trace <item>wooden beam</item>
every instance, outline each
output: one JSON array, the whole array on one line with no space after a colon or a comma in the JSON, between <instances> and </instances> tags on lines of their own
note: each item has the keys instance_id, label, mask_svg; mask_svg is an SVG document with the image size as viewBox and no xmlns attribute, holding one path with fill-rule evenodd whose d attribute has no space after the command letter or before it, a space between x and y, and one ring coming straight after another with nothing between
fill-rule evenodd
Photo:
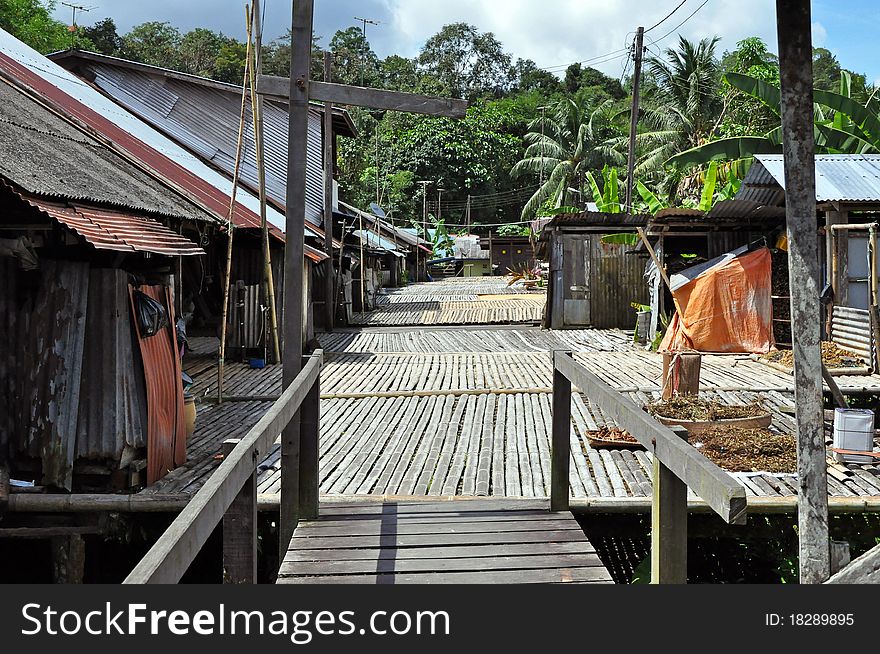
<instances>
[{"instance_id":1,"label":"wooden beam","mask_svg":"<svg viewBox=\"0 0 880 654\"><path fill-rule=\"evenodd\" d=\"M325 290L325 328L327 332L333 332L334 328L336 307L335 278L333 260L333 184L334 168L333 105L325 102L323 121L323 156L324 178L324 212L325 248L328 258L324 263L326 267ZM324 51L324 80L330 83L332 72L332 61L330 51Z\"/></svg>"},{"instance_id":2,"label":"wooden beam","mask_svg":"<svg viewBox=\"0 0 880 654\"><path fill-rule=\"evenodd\" d=\"M570 461L571 405L571 381L554 366L553 379L551 460L550 511L569 511ZM559 356L566 356L571 357L571 351L557 351L553 353L554 363Z\"/></svg>"},{"instance_id":3,"label":"wooden beam","mask_svg":"<svg viewBox=\"0 0 880 654\"><path fill-rule=\"evenodd\" d=\"M781 88L782 136L784 159L786 220L787 224L791 314L795 391L799 505L798 520L800 583L821 583L828 579L830 572L830 548L828 518L826 452L825 448L821 351L820 296L818 237L816 226L815 151L810 0L777 0L776 5Z\"/></svg>"},{"instance_id":4,"label":"wooden beam","mask_svg":"<svg viewBox=\"0 0 880 654\"><path fill-rule=\"evenodd\" d=\"M468 104L465 100L446 98L363 87L357 87L340 84L314 81L310 83L309 99L339 105L357 106L383 110L396 111L454 118L461 118L465 116ZM257 93L287 100L289 96L289 80L285 77L262 75L258 78Z\"/></svg>"},{"instance_id":5,"label":"wooden beam","mask_svg":"<svg viewBox=\"0 0 880 654\"><path fill-rule=\"evenodd\" d=\"M223 584L257 584L257 475L255 467L251 475L244 484L223 517L222 522L223 557ZM222 444L224 458L230 457L235 447L240 443L240 439L229 439Z\"/></svg>"},{"instance_id":6,"label":"wooden beam","mask_svg":"<svg viewBox=\"0 0 880 654\"><path fill-rule=\"evenodd\" d=\"M309 520L317 518L319 513L319 453L320 431L320 375L314 381L310 390L303 403L301 412L300 453L299 494L299 512L300 518Z\"/></svg>"},{"instance_id":7,"label":"wooden beam","mask_svg":"<svg viewBox=\"0 0 880 654\"><path fill-rule=\"evenodd\" d=\"M72 534L65 536L59 536L51 538L53 584L82 584L84 579L85 561L85 542L81 534Z\"/></svg>"},{"instance_id":8,"label":"wooden beam","mask_svg":"<svg viewBox=\"0 0 880 654\"><path fill-rule=\"evenodd\" d=\"M289 104L285 253L284 301L283 387L288 388L300 371L303 345L304 271L303 259L306 199L306 176L309 109L309 85L314 1L310 0L294 0L292 10L290 78L285 80ZM279 523L279 560L282 560L298 520L299 504L300 418L298 416L287 422L281 438L281 503Z\"/></svg>"},{"instance_id":9,"label":"wooden beam","mask_svg":"<svg viewBox=\"0 0 880 654\"><path fill-rule=\"evenodd\" d=\"M556 358L556 368L562 373L592 401L598 403L604 414L613 419L619 428L627 431L667 466L727 522L733 524L746 524L746 498L744 488L733 478L684 441L671 430L658 422L641 408L609 386L584 367L565 354Z\"/></svg>"},{"instance_id":10,"label":"wooden beam","mask_svg":"<svg viewBox=\"0 0 880 654\"><path fill-rule=\"evenodd\" d=\"M688 517L687 486L675 473L655 456L653 461L651 553L651 584L687 584L687 539ZM687 442L687 430L679 428L674 431L678 437Z\"/></svg>"},{"instance_id":11,"label":"wooden beam","mask_svg":"<svg viewBox=\"0 0 880 654\"><path fill-rule=\"evenodd\" d=\"M293 382L286 387L281 397L245 436L229 457L225 459L217 469L123 582L127 584L162 583L177 583L221 520L243 486L253 474L256 463L270 452L279 433L293 418L320 373L322 353L319 349Z\"/></svg>"},{"instance_id":12,"label":"wooden beam","mask_svg":"<svg viewBox=\"0 0 880 654\"><path fill-rule=\"evenodd\" d=\"M836 584L871 583L874 584L880 583L880 544L850 563L839 572L828 579L825 583Z\"/></svg>"}]
</instances>

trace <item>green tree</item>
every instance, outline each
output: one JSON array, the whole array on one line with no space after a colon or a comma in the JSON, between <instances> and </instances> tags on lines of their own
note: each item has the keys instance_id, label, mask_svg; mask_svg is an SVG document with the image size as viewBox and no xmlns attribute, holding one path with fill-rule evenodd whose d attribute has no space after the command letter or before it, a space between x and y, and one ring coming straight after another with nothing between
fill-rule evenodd
<instances>
[{"instance_id":1,"label":"green tree","mask_svg":"<svg viewBox=\"0 0 880 654\"><path fill-rule=\"evenodd\" d=\"M512 74L513 84L513 90L518 93L534 91L538 91L548 96L561 91L561 85L559 79L548 71L538 68L534 60L518 58L513 68Z\"/></svg>"},{"instance_id":2,"label":"green tree","mask_svg":"<svg viewBox=\"0 0 880 654\"><path fill-rule=\"evenodd\" d=\"M93 43L95 51L103 54L112 56L117 54L122 46L122 40L118 33L117 28L113 19L109 17L107 17L91 26L83 28L83 35Z\"/></svg>"},{"instance_id":3,"label":"green tree","mask_svg":"<svg viewBox=\"0 0 880 654\"><path fill-rule=\"evenodd\" d=\"M736 51L725 53L720 66L723 72L722 83L722 118L720 122L720 135L725 136L733 136L763 133L771 129L778 123L777 116L760 100L742 91L729 83L726 77L728 73L744 74L756 79L778 86L779 82L779 69L777 57L770 52L765 42L757 36L738 41Z\"/></svg>"},{"instance_id":4,"label":"green tree","mask_svg":"<svg viewBox=\"0 0 880 654\"><path fill-rule=\"evenodd\" d=\"M262 44L262 68L264 74L288 77L290 73L291 45L291 33L289 28L285 35L267 44ZM319 37L313 34L311 52L310 78L314 80L323 80L323 56Z\"/></svg>"},{"instance_id":5,"label":"green tree","mask_svg":"<svg viewBox=\"0 0 880 654\"><path fill-rule=\"evenodd\" d=\"M483 95L500 96L510 88L512 64L510 55L504 52L501 44L491 32L481 33L475 26L460 22L444 26L439 32L428 39L419 55L419 63L423 69L437 79L449 93L456 97L472 100Z\"/></svg>"},{"instance_id":6,"label":"green tree","mask_svg":"<svg viewBox=\"0 0 880 654\"><path fill-rule=\"evenodd\" d=\"M610 77L593 67L583 67L579 62L569 66L566 70L563 86L569 95L574 95L583 89L598 89L608 98L621 99L627 96L620 81Z\"/></svg>"},{"instance_id":7,"label":"green tree","mask_svg":"<svg viewBox=\"0 0 880 654\"><path fill-rule=\"evenodd\" d=\"M380 77L380 66L378 58L360 29L355 26L336 32L330 41L329 47L334 56L334 81L345 84L373 87L378 84Z\"/></svg>"},{"instance_id":8,"label":"green tree","mask_svg":"<svg viewBox=\"0 0 880 654\"><path fill-rule=\"evenodd\" d=\"M646 67L653 91L646 99L636 145L638 160L635 170L636 177L652 176L670 196L670 202L674 204L678 193L697 192L698 180L685 176L680 169L664 169L664 162L677 153L704 144L713 138L718 130L722 107L720 88L720 65L714 53L718 38L705 38L696 44L680 36L678 47L666 49L664 58L652 57L647 60ZM624 139L618 144L621 148L628 141Z\"/></svg>"},{"instance_id":9,"label":"green tree","mask_svg":"<svg viewBox=\"0 0 880 654\"><path fill-rule=\"evenodd\" d=\"M220 34L206 28L196 28L187 33L180 39L177 58L179 70L204 77L215 78L217 73L217 62L223 47L230 40Z\"/></svg>"},{"instance_id":10,"label":"green tree","mask_svg":"<svg viewBox=\"0 0 880 654\"><path fill-rule=\"evenodd\" d=\"M421 78L418 71L416 61L396 55L391 55L379 64L379 77L381 81L381 87L386 89L407 92L416 92L419 88Z\"/></svg>"},{"instance_id":11,"label":"green tree","mask_svg":"<svg viewBox=\"0 0 880 654\"><path fill-rule=\"evenodd\" d=\"M573 192L583 192L586 173L591 170L600 170L607 164L622 165L626 158L612 147L612 140L619 132L613 120L613 105L611 101L606 101L596 108L571 97L558 101L550 112L533 120L529 127L531 131L525 137L526 148L523 157L512 169L511 173L516 179L525 176L536 178L543 174L543 183L522 208L521 220L532 219L541 207L549 202L552 207L569 206L574 205Z\"/></svg>"},{"instance_id":12,"label":"green tree","mask_svg":"<svg viewBox=\"0 0 880 654\"><path fill-rule=\"evenodd\" d=\"M128 59L147 64L165 68L180 69L180 54L181 36L179 31L167 22L151 21L136 26L122 38L121 55Z\"/></svg>"},{"instance_id":13,"label":"green tree","mask_svg":"<svg viewBox=\"0 0 880 654\"><path fill-rule=\"evenodd\" d=\"M0 5L0 27L33 48L42 53L47 53L65 49L71 46L73 42L73 37L64 24L52 18L51 13L56 7L56 0L48 0L44 2L37 0L1 0Z\"/></svg>"}]
</instances>

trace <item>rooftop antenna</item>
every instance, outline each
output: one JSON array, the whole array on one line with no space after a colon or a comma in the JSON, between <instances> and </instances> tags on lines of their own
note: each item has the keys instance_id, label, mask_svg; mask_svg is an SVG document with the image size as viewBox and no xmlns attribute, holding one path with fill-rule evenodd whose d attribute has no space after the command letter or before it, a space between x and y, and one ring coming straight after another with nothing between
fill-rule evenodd
<instances>
[{"instance_id":1,"label":"rooftop antenna","mask_svg":"<svg viewBox=\"0 0 880 654\"><path fill-rule=\"evenodd\" d=\"M76 40L77 25L76 20L76 12L78 11L86 13L98 7L94 6L87 6L70 3L61 1L61 5L71 8L72 12L72 24L68 27L68 31L71 33L72 39L72 46L75 46Z\"/></svg>"},{"instance_id":2,"label":"rooftop antenna","mask_svg":"<svg viewBox=\"0 0 880 654\"><path fill-rule=\"evenodd\" d=\"M354 17L354 20L362 22L363 26L362 32L364 41L362 45L361 60L362 65L361 76L361 86L364 87L365 71L365 62L367 41L366 40L366 24L375 25L381 25L380 21L373 20L365 18Z\"/></svg>"}]
</instances>

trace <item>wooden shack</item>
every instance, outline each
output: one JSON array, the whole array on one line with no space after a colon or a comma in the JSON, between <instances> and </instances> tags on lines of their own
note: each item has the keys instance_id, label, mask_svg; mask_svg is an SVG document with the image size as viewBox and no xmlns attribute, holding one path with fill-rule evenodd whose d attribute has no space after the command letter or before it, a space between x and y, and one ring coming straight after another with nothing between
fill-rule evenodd
<instances>
[{"instance_id":1,"label":"wooden shack","mask_svg":"<svg viewBox=\"0 0 880 654\"><path fill-rule=\"evenodd\" d=\"M647 288L644 277L647 254L637 252L633 246L602 244L601 237L606 234L621 233L636 233L636 228L647 226L648 216L639 215L584 212L557 216L544 226L540 234L538 253L549 261L548 297L545 312L544 325L552 329L581 328L590 327L599 329L616 328L633 329L636 316L631 303L647 304Z\"/></svg>"}]
</instances>

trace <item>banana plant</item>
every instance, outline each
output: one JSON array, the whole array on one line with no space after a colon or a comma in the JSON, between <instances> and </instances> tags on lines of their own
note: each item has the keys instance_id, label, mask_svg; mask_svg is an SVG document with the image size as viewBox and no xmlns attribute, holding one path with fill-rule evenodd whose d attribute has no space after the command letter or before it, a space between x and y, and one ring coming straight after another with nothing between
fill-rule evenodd
<instances>
[{"instance_id":1,"label":"banana plant","mask_svg":"<svg viewBox=\"0 0 880 654\"><path fill-rule=\"evenodd\" d=\"M855 154L880 153L880 115L875 91L864 106L851 97L851 76L842 70L839 93L815 89L814 94L814 130L817 148L817 152ZM763 135L719 139L677 154L666 161L666 165L676 167L701 166L713 161L735 161L747 159L758 153L778 153L782 151L781 125ZM763 102L781 119L781 93L779 89L764 81L740 73L727 73L726 78L730 85Z\"/></svg>"},{"instance_id":2,"label":"banana plant","mask_svg":"<svg viewBox=\"0 0 880 654\"><path fill-rule=\"evenodd\" d=\"M597 205L598 211L612 214L621 213L620 195L619 182L616 168L610 167L606 164L602 170L603 185L601 191L595 176L590 172L586 172L586 177L590 185L593 196L593 200Z\"/></svg>"}]
</instances>

